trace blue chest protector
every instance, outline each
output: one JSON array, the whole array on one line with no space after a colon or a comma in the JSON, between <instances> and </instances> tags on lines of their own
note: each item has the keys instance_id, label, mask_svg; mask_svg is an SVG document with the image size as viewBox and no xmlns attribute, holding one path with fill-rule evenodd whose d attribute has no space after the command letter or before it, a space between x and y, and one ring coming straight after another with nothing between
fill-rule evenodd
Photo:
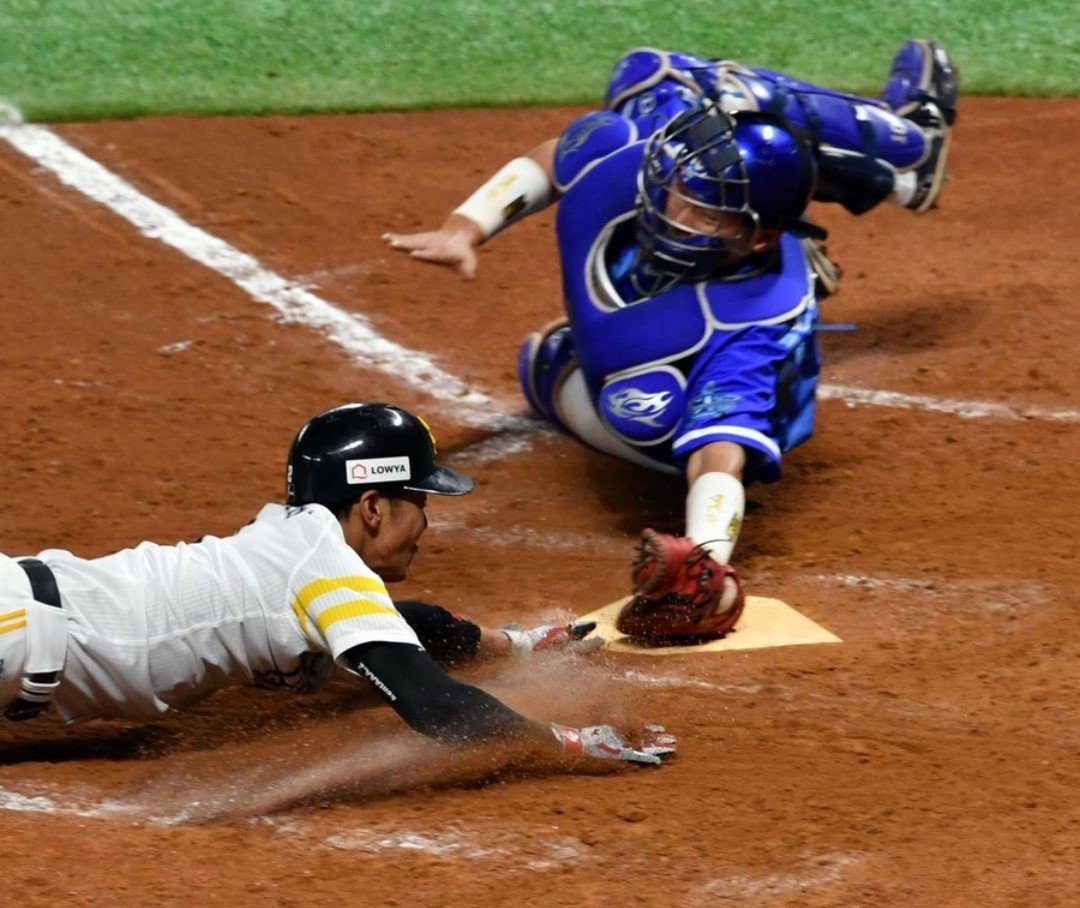
<instances>
[{"instance_id":1,"label":"blue chest protector","mask_svg":"<svg viewBox=\"0 0 1080 908\"><path fill-rule=\"evenodd\" d=\"M633 222L636 211L637 176L643 158L644 138L637 123L612 112L594 112L574 122L563 134L556 149L555 170L556 182L563 193L555 220L562 265L564 296L579 362L592 393L597 397L605 383L618 375L685 360L705 345L714 332L730 332L753 325L777 324L796 318L812 302L812 281L798 240L785 234L777 252L756 270L696 284L676 286L654 297L635 301L620 278L619 268L634 251ZM674 111L663 110L658 115L668 118Z\"/></svg>"}]
</instances>

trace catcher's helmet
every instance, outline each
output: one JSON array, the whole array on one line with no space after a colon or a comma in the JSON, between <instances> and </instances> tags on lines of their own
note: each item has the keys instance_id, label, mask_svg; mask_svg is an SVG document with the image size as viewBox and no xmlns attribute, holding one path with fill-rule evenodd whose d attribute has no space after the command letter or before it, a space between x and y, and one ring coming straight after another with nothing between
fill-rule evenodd
<instances>
[{"instance_id":1,"label":"catcher's helmet","mask_svg":"<svg viewBox=\"0 0 1080 908\"><path fill-rule=\"evenodd\" d=\"M817 165L806 140L791 123L774 115L745 111L728 114L712 99L700 98L649 138L639 176L637 239L650 270L663 278L661 290L674 283L706 279L730 263L735 241L752 245L761 229L780 230L796 229L817 185ZM668 198L673 194L690 205L732 215L742 228L716 236L683 226L668 216Z\"/></svg>"},{"instance_id":2,"label":"catcher's helmet","mask_svg":"<svg viewBox=\"0 0 1080 908\"><path fill-rule=\"evenodd\" d=\"M357 497L367 488L399 489L460 496L473 490L475 483L470 477L435 463L436 448L434 437L424 421L402 409L385 403L352 403L335 407L312 418L297 434L289 452L286 482L286 500L289 505L316 503L333 506Z\"/></svg>"}]
</instances>

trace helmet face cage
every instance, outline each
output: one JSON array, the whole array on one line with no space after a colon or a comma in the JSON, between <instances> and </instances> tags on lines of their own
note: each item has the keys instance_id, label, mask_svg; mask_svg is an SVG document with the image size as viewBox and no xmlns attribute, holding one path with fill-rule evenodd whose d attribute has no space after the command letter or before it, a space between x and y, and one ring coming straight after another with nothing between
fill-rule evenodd
<instances>
[{"instance_id":1,"label":"helmet face cage","mask_svg":"<svg viewBox=\"0 0 1080 908\"><path fill-rule=\"evenodd\" d=\"M759 215L750 205L750 176L735 138L735 120L713 103L708 101L677 116L648 140L638 180L638 202L637 239L648 269L658 277L648 292L650 296L676 283L704 279L731 260L736 250L754 244L760 229ZM714 231L681 223L668 215L671 197L702 210L726 214Z\"/></svg>"}]
</instances>

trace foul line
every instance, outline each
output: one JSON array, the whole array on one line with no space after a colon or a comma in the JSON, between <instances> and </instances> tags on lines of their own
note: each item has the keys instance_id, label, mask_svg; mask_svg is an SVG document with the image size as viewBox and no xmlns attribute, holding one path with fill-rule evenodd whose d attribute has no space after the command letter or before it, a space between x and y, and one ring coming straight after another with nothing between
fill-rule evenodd
<instances>
[{"instance_id":1,"label":"foul line","mask_svg":"<svg viewBox=\"0 0 1080 908\"><path fill-rule=\"evenodd\" d=\"M504 437L479 443L488 446L475 452L484 459L528 450L535 436L551 431L544 423L514 413L512 406L476 389L441 368L428 354L406 348L380 335L363 315L343 311L294 280L289 280L263 266L258 260L184 220L174 211L154 201L46 128L25 123L16 107L0 98L0 137L69 186L105 206L130 223L143 235L168 245L234 283L255 300L272 306L286 323L299 323L314 329L347 352L360 366L376 369L437 400L453 405L457 417L465 424L501 433ZM824 384L817 389L820 400L837 399L849 404L934 411L967 418L1033 419L1080 422L1080 410L1023 408L982 401L966 401ZM472 446L457 453L462 457L476 449Z\"/></svg>"},{"instance_id":2,"label":"foul line","mask_svg":"<svg viewBox=\"0 0 1080 908\"><path fill-rule=\"evenodd\" d=\"M968 401L884 391L878 391L849 386L821 385L818 389L818 398L823 399L839 399L851 406L859 404L902 409L920 409L956 415L966 419L993 418L1014 420L1033 419L1072 422L1080 421L1080 411L1037 407L1017 407L985 401Z\"/></svg>"},{"instance_id":3,"label":"foul line","mask_svg":"<svg viewBox=\"0 0 1080 908\"><path fill-rule=\"evenodd\" d=\"M15 108L0 99L0 138L51 172L64 183L105 206L133 225L143 235L168 245L234 283L259 302L268 304L279 312L283 321L308 325L348 352L358 364L386 373L438 400L454 404L461 419L468 424L491 429L516 428L525 420L513 415L509 406L477 390L440 368L428 355L405 348L378 334L366 318L341 310L293 280L289 280L263 266L258 260L184 220L44 127L25 124Z\"/></svg>"}]
</instances>

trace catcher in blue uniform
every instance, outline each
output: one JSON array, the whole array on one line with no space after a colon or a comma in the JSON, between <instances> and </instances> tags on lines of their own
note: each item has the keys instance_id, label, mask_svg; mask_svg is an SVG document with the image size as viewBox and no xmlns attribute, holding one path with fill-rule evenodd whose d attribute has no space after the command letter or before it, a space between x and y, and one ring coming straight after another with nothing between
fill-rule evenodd
<instances>
[{"instance_id":1,"label":"catcher in blue uniform","mask_svg":"<svg viewBox=\"0 0 1080 908\"><path fill-rule=\"evenodd\" d=\"M812 434L819 363L815 339L819 297L835 291L839 274L819 246L825 232L802 218L810 200L835 202L860 215L887 199L921 214L934 206L941 190L958 93L956 71L941 44L913 39L898 50L880 99L863 98L808 84L770 70L645 48L631 51L616 66L605 97L605 108L576 119L560 136L510 162L453 212L438 231L384 237L392 247L474 276L478 246L508 225L559 200L556 222L567 317L528 337L520 354L519 375L527 400L546 419L595 448L655 469L685 473L688 485L684 537L644 530L633 572L634 597L618 620L624 633L656 640L701 640L723 635L735 625L743 608L742 582L729 564L744 514L744 483L778 479L782 455Z\"/></svg>"}]
</instances>

